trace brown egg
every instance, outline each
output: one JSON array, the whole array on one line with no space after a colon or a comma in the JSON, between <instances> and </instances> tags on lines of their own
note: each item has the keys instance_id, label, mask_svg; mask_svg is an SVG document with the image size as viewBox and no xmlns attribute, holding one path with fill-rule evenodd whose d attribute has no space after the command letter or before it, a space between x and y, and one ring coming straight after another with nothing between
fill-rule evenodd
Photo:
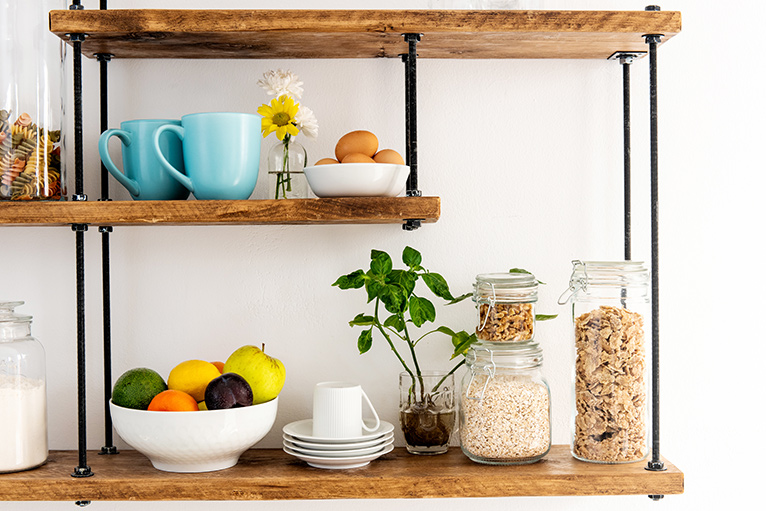
<instances>
[{"instance_id":1,"label":"brown egg","mask_svg":"<svg viewBox=\"0 0 766 511\"><path fill-rule=\"evenodd\" d=\"M360 130L349 132L338 140L335 150L335 155L337 160L341 162L349 153L359 153L367 156L371 158L375 155L378 149L378 139L374 134L368 131Z\"/></svg>"},{"instance_id":2,"label":"brown egg","mask_svg":"<svg viewBox=\"0 0 766 511\"><path fill-rule=\"evenodd\" d=\"M386 163L404 165L405 161L399 153L391 149L383 149L374 155L373 160L377 163Z\"/></svg>"},{"instance_id":3,"label":"brown egg","mask_svg":"<svg viewBox=\"0 0 766 511\"><path fill-rule=\"evenodd\" d=\"M316 166L321 165L334 164L338 164L339 162L338 160L331 158L323 158L321 159L315 163Z\"/></svg>"},{"instance_id":4,"label":"brown egg","mask_svg":"<svg viewBox=\"0 0 766 511\"><path fill-rule=\"evenodd\" d=\"M373 159L365 154L357 153L350 153L344 157L341 163L375 163Z\"/></svg>"}]
</instances>

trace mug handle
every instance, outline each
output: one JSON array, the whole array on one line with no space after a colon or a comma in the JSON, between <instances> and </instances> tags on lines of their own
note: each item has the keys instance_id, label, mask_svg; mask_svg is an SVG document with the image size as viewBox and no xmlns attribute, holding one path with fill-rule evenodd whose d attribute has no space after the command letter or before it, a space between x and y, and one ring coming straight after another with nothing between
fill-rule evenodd
<instances>
[{"instance_id":1,"label":"mug handle","mask_svg":"<svg viewBox=\"0 0 766 511\"><path fill-rule=\"evenodd\" d=\"M362 388L361 392L364 399L367 403L369 407L372 412L375 419L375 426L369 429L362 420L362 427L365 431L372 432L376 430L380 427L380 419L369 398L366 394Z\"/></svg>"},{"instance_id":2,"label":"mug handle","mask_svg":"<svg viewBox=\"0 0 766 511\"><path fill-rule=\"evenodd\" d=\"M170 176L175 179L186 188L193 193L194 189L192 182L188 177L179 171L169 163L163 154L160 148L159 141L161 134L165 131L170 131L176 134L182 142L184 138L184 130L182 126L167 124L157 128L154 133L153 140L155 153L160 163Z\"/></svg>"},{"instance_id":3,"label":"mug handle","mask_svg":"<svg viewBox=\"0 0 766 511\"><path fill-rule=\"evenodd\" d=\"M101 134L98 145L100 157L105 167L112 176L123 186L127 189L132 196L137 197L140 195L140 188L138 182L128 177L118 169L109 155L108 146L108 142L112 136L118 137L124 146L129 146L132 142L132 137L130 132L118 129L109 129Z\"/></svg>"}]
</instances>

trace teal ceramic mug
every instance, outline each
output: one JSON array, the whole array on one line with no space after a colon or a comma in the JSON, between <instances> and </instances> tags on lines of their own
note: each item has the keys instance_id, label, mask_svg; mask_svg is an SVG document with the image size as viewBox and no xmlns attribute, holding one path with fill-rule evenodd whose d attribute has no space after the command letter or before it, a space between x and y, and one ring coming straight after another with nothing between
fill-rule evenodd
<instances>
[{"instance_id":1,"label":"teal ceramic mug","mask_svg":"<svg viewBox=\"0 0 766 511\"><path fill-rule=\"evenodd\" d=\"M157 128L154 135L155 153L167 173L192 192L198 200L229 200L248 199L255 187L259 171L261 136L261 116L247 113L214 112L189 114L182 117L180 126L166 125ZM162 155L160 141L163 134L168 132L177 136L182 142L186 174L183 173Z\"/></svg>"},{"instance_id":2,"label":"teal ceramic mug","mask_svg":"<svg viewBox=\"0 0 766 511\"><path fill-rule=\"evenodd\" d=\"M98 150L105 167L116 180L129 191L134 200L182 200L188 197L189 191L164 171L154 151L154 134L157 128L164 125L175 125L180 126L181 122L177 120L157 119L128 120L120 124L120 129L111 129L103 132L99 139ZM159 139L160 150L164 157L183 173L185 169L181 142L169 133ZM117 137L122 143L123 173L118 169L109 154L108 144L111 137Z\"/></svg>"}]
</instances>

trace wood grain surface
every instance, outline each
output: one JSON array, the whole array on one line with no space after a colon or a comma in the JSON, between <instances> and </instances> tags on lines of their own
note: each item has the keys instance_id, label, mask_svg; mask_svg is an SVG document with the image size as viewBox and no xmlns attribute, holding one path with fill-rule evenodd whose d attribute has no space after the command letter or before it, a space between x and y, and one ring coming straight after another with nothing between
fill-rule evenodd
<instances>
[{"instance_id":1,"label":"wood grain surface","mask_svg":"<svg viewBox=\"0 0 766 511\"><path fill-rule=\"evenodd\" d=\"M89 452L88 463L95 475L87 478L72 478L70 474L78 462L77 451L52 451L48 463L40 468L20 473L0 475L0 500L254 500L477 497L675 494L683 493L683 474L666 460L666 472L645 471L646 462L617 465L605 465L580 462L571 457L568 446L556 445L542 461L530 465L496 466L473 463L457 447L440 456L414 456L399 448L362 468L347 470L328 470L313 468L277 449L256 449L246 452L235 467L223 471L194 474L167 473L156 470L144 456L134 451L124 451L117 455L104 456Z\"/></svg>"},{"instance_id":2,"label":"wood grain surface","mask_svg":"<svg viewBox=\"0 0 766 511\"><path fill-rule=\"evenodd\" d=\"M646 52L644 34L661 34L663 42L681 31L681 13L672 11L632 11L402 10L186 10L145 9L141 10L110 10L50 11L50 30L66 40L70 33L87 33L82 52L91 58L95 53L110 53L116 58L395 58L408 50L401 34L419 32L418 56L422 58L607 58L617 51Z\"/></svg>"},{"instance_id":3,"label":"wood grain surface","mask_svg":"<svg viewBox=\"0 0 766 511\"><path fill-rule=\"evenodd\" d=\"M290 199L285 200L147 201L121 201L47 202L0 202L0 225L14 226L87 224L94 225L198 225L213 224L236 225L259 224L374 224L401 223L408 219L419 219L425 222L435 222L440 217L440 199L436 197L362 197L356 198Z\"/></svg>"}]
</instances>

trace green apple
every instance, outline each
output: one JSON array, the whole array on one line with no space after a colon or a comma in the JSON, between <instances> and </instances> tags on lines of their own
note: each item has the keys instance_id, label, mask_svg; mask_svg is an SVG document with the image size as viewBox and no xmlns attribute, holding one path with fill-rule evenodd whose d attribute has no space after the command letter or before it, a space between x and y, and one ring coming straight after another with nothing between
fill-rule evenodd
<instances>
[{"instance_id":1,"label":"green apple","mask_svg":"<svg viewBox=\"0 0 766 511\"><path fill-rule=\"evenodd\" d=\"M252 345L245 345L233 352L225 362L223 373L232 372L238 374L244 378L251 387L253 395L253 404L267 402L277 397L284 385L286 374L284 365L280 360L266 355L262 349Z\"/></svg>"}]
</instances>

